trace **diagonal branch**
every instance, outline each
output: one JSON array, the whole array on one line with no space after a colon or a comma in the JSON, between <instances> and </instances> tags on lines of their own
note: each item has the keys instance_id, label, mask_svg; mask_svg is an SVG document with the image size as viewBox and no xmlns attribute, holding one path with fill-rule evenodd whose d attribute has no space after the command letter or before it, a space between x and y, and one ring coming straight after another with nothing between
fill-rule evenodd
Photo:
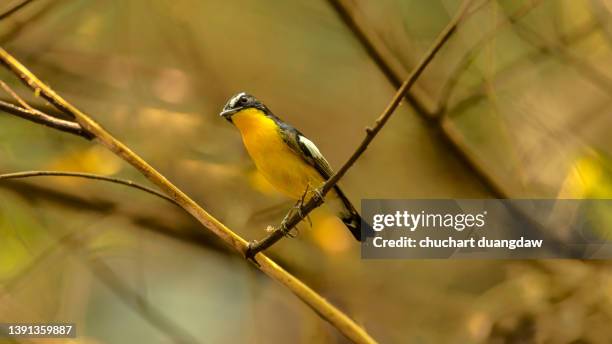
<instances>
[{"instance_id":1,"label":"diagonal branch","mask_svg":"<svg viewBox=\"0 0 612 344\"><path fill-rule=\"evenodd\" d=\"M88 133L94 136L94 141L99 143L130 164L175 201L205 227L214 233L227 245L244 256L247 251L248 243L211 215L132 150L113 136L89 116L64 99L39 79L21 63L0 47L0 62L16 75L23 82L35 92L47 100L58 109L71 116ZM263 254L258 254L253 260L256 266L267 275L287 288L317 313L322 318L331 324L349 339L357 343L375 343L374 339L362 328L346 315L298 279L286 271L275 262Z\"/></svg>"},{"instance_id":2,"label":"diagonal branch","mask_svg":"<svg viewBox=\"0 0 612 344\"><path fill-rule=\"evenodd\" d=\"M105 214L112 213L128 220L140 229L166 237L171 240L175 240L207 250L213 250L225 254L230 254L230 250L224 245L209 231L204 231L191 221L192 217L185 218L181 216L170 219L163 213L153 210L149 207L121 207L118 203L97 198L93 199L48 185L33 184L17 180L0 183L1 188L16 193L32 204L40 201L49 202L63 207L71 211L83 211L98 214Z\"/></svg>"},{"instance_id":3,"label":"diagonal branch","mask_svg":"<svg viewBox=\"0 0 612 344\"><path fill-rule=\"evenodd\" d=\"M53 128L65 132L80 136L88 140L90 140L94 137L86 131L76 122L65 120L46 114L33 108L29 109L15 105L11 103L0 100L0 110L27 120Z\"/></svg>"},{"instance_id":4,"label":"diagonal branch","mask_svg":"<svg viewBox=\"0 0 612 344\"><path fill-rule=\"evenodd\" d=\"M439 115L439 111L432 106L430 111L423 111L423 109L417 106L414 107L417 114L426 120L432 122L432 126L442 137L442 143L446 145L464 164L466 168L473 172L478 179L493 195L499 198L507 198L509 194L508 190L493 177L487 170L481 160L479 160L477 155L468 150L464 143L460 134L453 130L454 128L447 118ZM381 55L383 58L376 60L378 67L382 70L392 70L396 78L404 74L399 71L389 67L394 65L394 56ZM344 19L343 13L349 13L349 11L344 3L347 0L329 0L335 2L339 5L334 7L337 11L341 11L341 15ZM348 22L347 24L353 32L355 36L360 37L359 33L356 29L367 31L366 24L363 24L356 28ZM378 39L374 34L367 37L371 40ZM359 42L365 45L369 43L360 38ZM374 46L381 46L380 42L378 45L372 44Z\"/></svg>"},{"instance_id":5,"label":"diagonal branch","mask_svg":"<svg viewBox=\"0 0 612 344\"><path fill-rule=\"evenodd\" d=\"M84 262L97 279L99 280L117 297L128 307L132 309L150 324L168 336L175 343L184 344L191 343L189 344L201 343L196 338L179 324L149 302L136 290L123 281L120 276L109 267L105 262L98 258L92 257L85 257ZM82 250L75 244L83 244L80 242L70 244L74 250Z\"/></svg>"},{"instance_id":6,"label":"diagonal branch","mask_svg":"<svg viewBox=\"0 0 612 344\"><path fill-rule=\"evenodd\" d=\"M259 252L268 248L287 234L313 210L319 206L324 202L324 197L353 165L365 151L369 145L386 123L407 93L438 52L453 34L462 20L472 0L464 0L456 14L439 35L429 50L397 91L389 104L380 116L375 121L374 126L366 129L366 135L363 140L345 164L330 178L325 183L318 191L319 197L313 197L305 204L301 203L298 211L287 217L276 230L264 239L249 246L247 253L248 258L254 256Z\"/></svg>"},{"instance_id":7,"label":"diagonal branch","mask_svg":"<svg viewBox=\"0 0 612 344\"><path fill-rule=\"evenodd\" d=\"M4 174L0 174L0 180L15 179L19 179L33 177L55 176L72 177L105 181L130 187L143 191L161 198L177 205L178 205L175 200L156 190L129 180L104 176L96 174L77 172L51 171L26 171L24 172L20 172Z\"/></svg>"},{"instance_id":8,"label":"diagonal branch","mask_svg":"<svg viewBox=\"0 0 612 344\"><path fill-rule=\"evenodd\" d=\"M195 337L189 333L160 310L155 307L137 292L131 288L103 261L94 257L88 257L84 260L84 264L95 277L108 287L110 291L118 297L127 307L131 308L152 326L165 334L176 343L197 343ZM71 231L61 236L54 235L54 242L40 253L25 267L20 270L16 275L5 281L1 282L3 289L10 292L16 289L19 285L27 282L27 278L32 275L37 267L43 262L51 260L55 255L59 255L61 248L76 255L85 255L89 253L83 248L87 246L84 238L79 238L85 235L89 235L90 228L83 230Z\"/></svg>"},{"instance_id":9,"label":"diagonal branch","mask_svg":"<svg viewBox=\"0 0 612 344\"><path fill-rule=\"evenodd\" d=\"M445 114L445 103L441 103L442 107L438 106L438 110L434 113L424 112L420 107L415 107L417 114L431 123L433 128L439 133L443 140L442 142L465 164L465 167L472 171L481 183L497 198L508 198L512 193L510 189L498 181L494 175L487 170L485 162L472 150L466 145L465 140L462 134ZM572 255L572 248L567 246L549 233L545 228L536 223L527 215L522 212L518 209L511 209L516 216L520 216L528 224L551 240L559 243L562 253L566 255ZM528 1L528 2L507 19L512 24L518 22L518 20L541 2L541 0ZM395 62L391 59L382 59L377 61L378 66L383 70L390 69L387 67ZM589 26L572 35L571 39L578 39L593 29ZM496 31L505 24L502 23L495 29L493 33L483 38L483 41L493 38ZM483 42L478 41L471 50L478 49ZM463 19L474 13L476 9L467 12ZM329 0L342 3L347 0ZM348 14L348 10L344 7L343 11ZM463 67L462 63L468 62L460 62L459 68ZM355 36L359 36L359 32L354 32ZM360 40L363 45L367 43ZM357 28L361 30L365 30L365 28ZM451 79L457 77L451 75Z\"/></svg>"},{"instance_id":10,"label":"diagonal branch","mask_svg":"<svg viewBox=\"0 0 612 344\"><path fill-rule=\"evenodd\" d=\"M29 4L33 2L33 0L23 0L23 1L9 9L0 14L0 21L7 18L20 10Z\"/></svg>"},{"instance_id":11,"label":"diagonal branch","mask_svg":"<svg viewBox=\"0 0 612 344\"><path fill-rule=\"evenodd\" d=\"M394 87L399 88L404 80L402 75L406 75L408 71L403 64L393 53L384 42L377 38L377 34L371 30L367 30L367 20L356 13L352 13L345 4L346 0L328 0L328 2L340 18L355 36L370 57L376 64L388 80ZM415 109L422 113L429 114L433 114L435 105L433 101L425 91L420 88L415 87L405 94L406 98Z\"/></svg>"}]
</instances>

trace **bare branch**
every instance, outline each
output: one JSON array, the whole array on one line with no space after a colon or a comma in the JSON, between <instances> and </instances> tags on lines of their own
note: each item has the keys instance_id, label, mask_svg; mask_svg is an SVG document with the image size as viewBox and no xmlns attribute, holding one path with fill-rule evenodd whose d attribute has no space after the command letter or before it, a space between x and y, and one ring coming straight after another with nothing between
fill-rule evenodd
<instances>
[{"instance_id":1,"label":"bare branch","mask_svg":"<svg viewBox=\"0 0 612 344\"><path fill-rule=\"evenodd\" d=\"M74 177L95 180L99 180L123 185L137 189L161 198L178 206L178 204L175 200L156 190L129 180L88 173L78 172L50 171L27 171L23 172L0 174L0 180L29 178L32 177L57 176L62 177Z\"/></svg>"},{"instance_id":2,"label":"bare branch","mask_svg":"<svg viewBox=\"0 0 612 344\"><path fill-rule=\"evenodd\" d=\"M363 140L345 164L330 178L325 183L318 191L321 197L311 197L306 204L300 204L299 211L295 212L285 220L281 224L278 229L273 232L263 240L250 245L247 253L247 257L253 257L259 252L271 246L283 237L312 211L324 202L324 197L334 186L339 180L352 166L365 151L370 143L376 136L386 123L407 93L438 52L452 35L463 18L472 0L464 0L456 14L439 35L429 50L397 91L390 103L383 112L376 120L373 127L366 129L366 135Z\"/></svg>"},{"instance_id":3,"label":"bare branch","mask_svg":"<svg viewBox=\"0 0 612 344\"><path fill-rule=\"evenodd\" d=\"M0 100L0 110L27 120L53 128L65 132L80 136L88 140L90 140L94 137L86 131L76 122L65 120L46 114L33 108L29 109L25 108Z\"/></svg>"},{"instance_id":4,"label":"bare branch","mask_svg":"<svg viewBox=\"0 0 612 344\"><path fill-rule=\"evenodd\" d=\"M173 184L143 159L109 133L90 117L64 99L39 79L21 63L2 48L0 48L0 61L30 88L47 100L57 108L74 118L86 132L90 133L95 137L95 141L101 144L134 167L172 198L185 210L220 238L229 246L244 256L247 251L248 243L207 212L181 190ZM286 271L262 253L252 259L256 266L270 277L286 287L309 306L320 316L331 324L349 339L357 343L375 343L374 339L362 328L346 315L298 279Z\"/></svg>"},{"instance_id":5,"label":"bare branch","mask_svg":"<svg viewBox=\"0 0 612 344\"><path fill-rule=\"evenodd\" d=\"M509 193L502 184L498 183L494 177L487 171L482 162L473 153L466 151L467 148L461 138L461 136L451 132L452 126L446 117L438 115L439 111L432 109L436 106L430 105L431 111L424 111L424 109L415 106L416 113L426 120L432 122L432 128L437 131L437 134L441 134L443 139L442 143L444 144L460 158L466 167L474 173L474 174L493 195L499 198L507 198ZM390 70L396 74L396 78L405 74L395 69L388 67L395 65L393 56L388 57L385 55L381 55L383 58L379 60L377 64L381 70ZM349 12L342 3L347 0L334 0L339 4L340 8L345 14ZM364 45L364 42L360 40Z\"/></svg>"},{"instance_id":6,"label":"bare branch","mask_svg":"<svg viewBox=\"0 0 612 344\"><path fill-rule=\"evenodd\" d=\"M7 85L4 81L0 80L0 86L11 96L24 108L28 109L29 110L33 110L31 106L30 106L13 90Z\"/></svg>"},{"instance_id":7,"label":"bare branch","mask_svg":"<svg viewBox=\"0 0 612 344\"><path fill-rule=\"evenodd\" d=\"M464 162L466 167L469 168L488 190L497 198L508 198L512 191L497 181L494 175L487 171L484 161L467 146L461 133L445 115L445 110L443 106L435 113L424 112L420 107L415 107L416 112L425 119L431 122L433 128L441 135L444 144ZM508 19L511 23L515 23L524 15L541 2L541 0L535 0L528 3L520 9L513 13ZM533 222L531 218L517 209L510 209L518 216L519 216L541 233L551 240L559 241L546 232L545 228ZM592 31L592 27L586 27L573 34L570 39L578 39ZM393 65L393 60L382 59L378 64ZM496 31L500 29L499 25L491 36L487 35L482 41L489 39L494 36ZM476 12L476 8L466 13L463 19ZM572 248L564 248L565 254L571 252ZM476 47L484 42L477 42ZM334 0L340 2L345 0ZM566 245L560 245L561 248Z\"/></svg>"}]
</instances>

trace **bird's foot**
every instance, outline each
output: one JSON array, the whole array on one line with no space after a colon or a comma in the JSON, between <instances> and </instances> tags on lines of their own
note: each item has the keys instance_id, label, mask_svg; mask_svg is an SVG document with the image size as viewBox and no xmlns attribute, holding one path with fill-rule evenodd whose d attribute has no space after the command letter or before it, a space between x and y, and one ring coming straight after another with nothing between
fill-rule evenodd
<instances>
[{"instance_id":1,"label":"bird's foot","mask_svg":"<svg viewBox=\"0 0 612 344\"><path fill-rule=\"evenodd\" d=\"M258 252L255 251L255 247L257 246L258 242L255 240L248 242L244 255L245 253L245 258L253 263L257 266L260 267L259 263L255 260L255 256Z\"/></svg>"},{"instance_id":2,"label":"bird's foot","mask_svg":"<svg viewBox=\"0 0 612 344\"><path fill-rule=\"evenodd\" d=\"M321 203L324 201L324 197L322 192L320 188L316 188L312 190L313 195L312 197L317 203Z\"/></svg>"},{"instance_id":3,"label":"bird's foot","mask_svg":"<svg viewBox=\"0 0 612 344\"><path fill-rule=\"evenodd\" d=\"M300 201L294 205L293 210L294 211L298 214L300 218L304 218L305 217L302 211L302 205L303 205L302 201Z\"/></svg>"},{"instance_id":4,"label":"bird's foot","mask_svg":"<svg viewBox=\"0 0 612 344\"><path fill-rule=\"evenodd\" d=\"M284 219L278 229L283 235L284 236L290 238L295 238L298 234L299 236L299 231L297 227L294 227L290 229L288 229L286 225L285 221Z\"/></svg>"}]
</instances>

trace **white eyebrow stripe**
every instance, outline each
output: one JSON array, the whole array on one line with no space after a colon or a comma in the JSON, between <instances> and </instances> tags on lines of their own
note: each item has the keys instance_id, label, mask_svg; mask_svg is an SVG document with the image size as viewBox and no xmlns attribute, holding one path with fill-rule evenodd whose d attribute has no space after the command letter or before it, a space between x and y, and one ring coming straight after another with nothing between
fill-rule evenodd
<instances>
[{"instance_id":1,"label":"white eyebrow stripe","mask_svg":"<svg viewBox=\"0 0 612 344\"><path fill-rule=\"evenodd\" d=\"M230 108L234 108L239 99L244 95L245 95L245 92L241 92L236 95L231 99L229 104L230 106Z\"/></svg>"},{"instance_id":2,"label":"white eyebrow stripe","mask_svg":"<svg viewBox=\"0 0 612 344\"><path fill-rule=\"evenodd\" d=\"M306 147L313 157L319 158L323 158L323 157L319 150L314 143L305 137L301 135L297 139Z\"/></svg>"}]
</instances>

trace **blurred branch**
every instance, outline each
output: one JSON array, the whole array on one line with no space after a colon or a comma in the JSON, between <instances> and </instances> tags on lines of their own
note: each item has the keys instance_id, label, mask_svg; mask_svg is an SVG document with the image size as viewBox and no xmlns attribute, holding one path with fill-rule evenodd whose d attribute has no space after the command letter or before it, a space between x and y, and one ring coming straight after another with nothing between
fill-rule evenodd
<instances>
[{"instance_id":1,"label":"blurred branch","mask_svg":"<svg viewBox=\"0 0 612 344\"><path fill-rule=\"evenodd\" d=\"M6 44L12 41L16 38L18 38L23 31L31 27L33 22L37 21L43 18L56 6L63 3L60 1L43 1L38 3L42 6L34 6L34 8L41 7L37 11L26 18L21 18L17 21L13 21L12 25L8 32L0 36L0 44ZM55 34L59 34L56 31Z\"/></svg>"},{"instance_id":2,"label":"blurred branch","mask_svg":"<svg viewBox=\"0 0 612 344\"><path fill-rule=\"evenodd\" d=\"M74 230L59 237L56 237L54 242L44 249L34 257L31 260L26 266L22 268L5 281L5 280L0 281L0 283L5 291L11 292L15 291L20 285L27 282L27 277L32 275L35 271L37 267L45 262L51 261L58 252L58 248L68 240L72 240L71 238L75 236L88 234L88 230L82 230Z\"/></svg>"},{"instance_id":3,"label":"blurred branch","mask_svg":"<svg viewBox=\"0 0 612 344\"><path fill-rule=\"evenodd\" d=\"M164 216L159 216L159 211L153 210L150 214L144 211L151 210L148 206L143 209L131 210L124 206L119 206L115 203L110 201L86 198L79 194L72 194L63 189L53 188L47 185L38 185L27 183L17 180L12 180L4 183L0 183L0 187L17 193L29 202L37 202L46 201L80 212L85 211L103 214L111 213L126 218L141 229L161 235L165 237L209 250L214 250L225 254L230 253L226 246L221 244L212 233L200 229L198 224L194 223L191 216L185 216L186 221L182 221L183 218L167 219L168 211L163 211Z\"/></svg>"},{"instance_id":4,"label":"blurred branch","mask_svg":"<svg viewBox=\"0 0 612 344\"><path fill-rule=\"evenodd\" d=\"M345 164L332 176L328 179L325 183L317 192L317 197L311 197L305 205L303 201L299 203L299 210L294 212L290 211L277 229L264 239L249 246L247 256L251 257L271 246L287 234L313 210L319 206L324 202L324 197L335 185L339 180L353 165L365 151L370 143L380 131L392 115L403 99L422 73L440 50L456 30L470 6L472 0L464 0L461 4L456 14L438 36L428 51L412 72L397 91L388 106L376 120L373 127L366 128L366 135L363 140Z\"/></svg>"},{"instance_id":5,"label":"blurred branch","mask_svg":"<svg viewBox=\"0 0 612 344\"><path fill-rule=\"evenodd\" d=\"M464 162L465 166L470 169L473 173L492 194L498 198L508 198L512 195L512 191L496 179L494 175L487 170L485 162L467 145L462 133L456 127L444 114L443 109L434 113L424 112L422 108L415 107L416 112L423 118L433 125L432 126L440 135L443 141L454 154ZM549 241L554 241L559 243L558 247L566 254L571 254L575 253L575 249L570 246L565 245L548 230L537 223L517 209L508 209L525 220L527 224L547 237ZM389 66L393 66L395 57L378 59L377 63L385 75L387 70L394 70ZM528 4L521 10L514 13L511 23L515 23L521 16L526 15L521 11L529 11L532 5ZM579 39L590 32L592 28L588 27L580 30L570 37L572 39ZM329 0L337 3L341 3L347 0ZM344 9L344 13L348 13L348 10ZM361 40L362 44L368 43ZM361 27L360 30L366 30ZM358 35L358 31L354 34ZM385 57L385 54L380 55Z\"/></svg>"},{"instance_id":6,"label":"blurred branch","mask_svg":"<svg viewBox=\"0 0 612 344\"><path fill-rule=\"evenodd\" d=\"M423 118L431 122L434 128L438 130L442 137L445 144L463 161L465 166L471 170L474 174L489 190L494 195L499 198L507 198L509 194L487 171L481 161L479 161L475 155L467 151L467 148L461 140L460 136L450 130L452 126L441 116L435 116L439 112L434 109L435 105L430 105L427 110L419 106L414 107L417 113ZM392 79L397 79L404 75L401 70L393 67L397 62L397 58L389 52L385 52L375 55L381 57L375 60L380 69L386 75L391 71L394 76L390 79L393 85L394 83ZM345 21L356 36L360 37L360 32L365 32L367 24L366 22L356 20ZM350 13L348 6L343 4L344 0L330 0L343 19ZM383 49L382 44L372 45L367 40L359 39L361 43L369 49L372 47L377 51ZM371 37L376 37L372 31Z\"/></svg>"},{"instance_id":7,"label":"blurred branch","mask_svg":"<svg viewBox=\"0 0 612 344\"><path fill-rule=\"evenodd\" d=\"M384 41L381 40L375 31L368 29L367 20L356 11L351 11L347 0L328 0L329 3L341 19L353 34L392 85L396 88L400 88L404 79L403 75L405 75L409 72L402 63L387 47ZM421 113L426 114L433 114L435 111L435 103L430 99L429 95L416 86L405 95L411 105Z\"/></svg>"},{"instance_id":8,"label":"blurred branch","mask_svg":"<svg viewBox=\"0 0 612 344\"><path fill-rule=\"evenodd\" d=\"M456 131L452 125L445 116L440 116L437 110L433 110L434 106L431 106L431 111L424 111L420 107L415 107L416 112L423 118L429 121L432 125L440 134L443 140L450 150L455 153L482 183L495 197L502 198L508 198L511 193L507 190L488 172L483 163L474 153L470 152L463 139L460 133ZM402 72L391 67L396 63L394 56L387 57L387 54L382 54L383 58L378 60L377 64L386 75L386 71L391 70L396 74L395 78L399 78ZM334 6L337 10L341 10L344 14L349 12L344 5L342 6ZM367 23L360 23L359 30L364 31ZM342 4L344 0L330 0L338 4ZM353 31L357 35L359 34L354 29ZM368 44L361 40L362 44Z\"/></svg>"},{"instance_id":9,"label":"blurred branch","mask_svg":"<svg viewBox=\"0 0 612 344\"><path fill-rule=\"evenodd\" d=\"M197 343L193 336L187 332L157 309L139 294L127 286L107 264L99 260L87 257L85 264L92 274L105 285L127 306L133 309L148 323L168 336L176 343ZM10 292L18 288L20 284L27 283L27 277L31 276L41 264L50 262L54 255L59 254L62 247L70 253L86 253L87 242L82 238L91 234L91 228L73 230L61 236L55 236L54 242L33 258L31 262L8 280L1 282L3 289ZM94 235L100 235L97 231Z\"/></svg>"},{"instance_id":10,"label":"blurred branch","mask_svg":"<svg viewBox=\"0 0 612 344\"><path fill-rule=\"evenodd\" d=\"M532 45L540 48L545 53L559 58L571 66L577 71L607 94L612 93L612 78L609 77L587 61L579 57L562 44L555 42L549 40L534 30L521 23L516 23L515 28L520 37Z\"/></svg>"},{"instance_id":11,"label":"blurred branch","mask_svg":"<svg viewBox=\"0 0 612 344\"><path fill-rule=\"evenodd\" d=\"M114 293L126 305L131 308L152 325L164 333L170 336L174 343L198 343L194 336L189 333L177 323L165 315L159 310L153 306L143 297L137 292L133 290L125 283L121 279L106 263L94 257L84 260L94 275ZM77 241L69 245L74 249L79 250L81 243Z\"/></svg>"},{"instance_id":12,"label":"blurred branch","mask_svg":"<svg viewBox=\"0 0 612 344\"><path fill-rule=\"evenodd\" d=\"M94 276L101 282L128 307L133 309L137 313L152 326L156 328L171 338L173 343L198 343L195 337L182 328L156 308L151 305L148 301L137 292L130 288L107 264L100 260L93 257L85 257L84 263ZM88 253L85 249L87 247L87 243L79 237L89 233L90 229L85 230L76 230L55 238L55 242L34 258L31 263L24 268L14 277L4 284L4 288L10 291L17 287L25 278L33 273L38 265L48 260L61 246L71 253L77 253L81 255Z\"/></svg>"},{"instance_id":13,"label":"blurred branch","mask_svg":"<svg viewBox=\"0 0 612 344\"><path fill-rule=\"evenodd\" d=\"M448 104L453 91L459 80L463 72L465 72L473 59L478 52L472 51L475 55L465 59L463 68L457 68L453 73L450 80L445 84L440 103L442 108L450 114L460 112L460 109L470 106L486 96L486 91L483 91L483 85L476 86L473 94L459 101L450 108L448 108ZM506 78L514 76L516 71L523 67L526 61L532 61L537 62L545 56L550 54L546 47L538 45L535 52L524 55L511 62L505 67L497 72L494 77L494 82L503 83ZM563 35L558 38L567 45L571 45L580 42L598 29L600 25L595 21L591 21L570 32Z\"/></svg>"},{"instance_id":14,"label":"blurred branch","mask_svg":"<svg viewBox=\"0 0 612 344\"><path fill-rule=\"evenodd\" d=\"M449 100L455 87L461 78L461 77L478 55L482 52L482 48L498 35L501 30L515 22L529 13L543 2L542 0L530 1L527 2L503 21L498 24L493 30L489 32L477 42L472 47L468 53L464 55L443 86L439 96L438 107L439 116L445 115Z\"/></svg>"},{"instance_id":15,"label":"blurred branch","mask_svg":"<svg viewBox=\"0 0 612 344\"><path fill-rule=\"evenodd\" d=\"M104 181L123 185L137 189L153 195L165 200L175 205L178 205L175 200L156 190L129 180L103 176L95 174L76 172L50 171L27 171L15 173L0 174L0 180L9 180L49 176L72 177ZM134 223L146 229L169 237L173 239L191 243L196 243L209 249L211 248L220 249L221 247L212 242L211 238L199 235L202 232L185 231L181 232L165 227L158 219L145 216L132 214L121 214L132 219ZM107 203L91 203L84 199L78 199L73 202L81 206L87 203L87 209L92 210L97 210L103 212L117 212L113 204ZM62 200L66 201L67 195L62 195L59 197L54 197L55 200ZM32 198L32 193L37 191L30 188L27 195ZM42 191L49 193L49 190Z\"/></svg>"},{"instance_id":16,"label":"blurred branch","mask_svg":"<svg viewBox=\"0 0 612 344\"><path fill-rule=\"evenodd\" d=\"M7 18L29 4L33 2L33 0L24 0L11 8L1 13L0 14L0 21Z\"/></svg>"},{"instance_id":17,"label":"blurred branch","mask_svg":"<svg viewBox=\"0 0 612 344\"><path fill-rule=\"evenodd\" d=\"M13 179L17 179L35 177L51 176L72 177L104 181L127 186L137 189L164 199L174 204L178 205L177 201L158 191L148 187L129 180L127 180L111 177L88 173L76 172L50 171L27 171L23 172L0 174L0 180Z\"/></svg>"},{"instance_id":18,"label":"blurred branch","mask_svg":"<svg viewBox=\"0 0 612 344\"><path fill-rule=\"evenodd\" d=\"M65 100L47 85L38 79L34 74L2 48L0 48L0 61L22 81L36 93L46 99L57 108L74 118L84 130L95 137L94 141L98 142L130 164L173 199L204 226L213 232L228 245L244 256L248 247L248 243L207 212L144 160L103 128L89 116ZM342 312L298 279L283 269L275 262L263 254L259 254L253 260L258 268L270 277L285 286L315 311L319 315L335 327L350 340L359 343L375 343L368 333Z\"/></svg>"},{"instance_id":19,"label":"blurred branch","mask_svg":"<svg viewBox=\"0 0 612 344\"><path fill-rule=\"evenodd\" d=\"M612 43L612 15L611 10L608 3L604 0L590 0L592 10L590 12L594 19L601 28L604 37L610 46Z\"/></svg>"},{"instance_id":20,"label":"blurred branch","mask_svg":"<svg viewBox=\"0 0 612 344\"><path fill-rule=\"evenodd\" d=\"M466 13L465 18L468 18L485 8L490 2L490 0L483 0L481 3L475 6L473 6L473 8Z\"/></svg>"},{"instance_id":21,"label":"blurred branch","mask_svg":"<svg viewBox=\"0 0 612 344\"><path fill-rule=\"evenodd\" d=\"M587 61L574 54L567 45L574 44L584 39L601 27L601 23L595 20L591 20L572 31L558 37L559 42L549 40L535 30L528 27L518 20L529 10L543 2L539 0L530 3L510 16L493 31L492 35L488 35L481 40L469 54L464 57L443 88L440 99L440 110L452 113L477 102L485 96L482 91L461 100L449 110L446 109L452 93L462 74L480 52L476 47L481 47L494 37L498 30L507 24L511 24L518 36L537 50L518 59L502 70L496 73L495 79L498 80L507 75L511 76L525 59L533 59L544 56L551 56L557 58L573 68L587 80L607 94L612 93L612 79ZM482 89L481 85L476 89Z\"/></svg>"}]
</instances>

